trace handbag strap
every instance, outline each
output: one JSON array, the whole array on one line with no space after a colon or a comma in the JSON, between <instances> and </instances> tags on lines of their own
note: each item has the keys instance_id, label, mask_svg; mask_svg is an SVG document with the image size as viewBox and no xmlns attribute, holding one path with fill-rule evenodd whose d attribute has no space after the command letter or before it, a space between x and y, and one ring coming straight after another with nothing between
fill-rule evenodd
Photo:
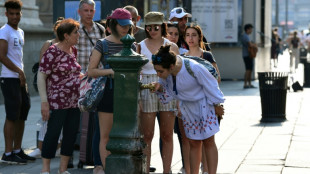
<instances>
[{"instance_id":1,"label":"handbag strap","mask_svg":"<svg viewBox=\"0 0 310 174\"><path fill-rule=\"evenodd\" d=\"M108 43L106 39L102 39L102 45L103 51L101 59L102 64L104 67L104 69L110 69L110 67L108 63L107 62L107 58L109 53L108 50ZM110 76L107 77L110 78L110 89L112 89L112 84L113 86L112 81L112 77Z\"/></svg>"},{"instance_id":2,"label":"handbag strap","mask_svg":"<svg viewBox=\"0 0 310 174\"><path fill-rule=\"evenodd\" d=\"M94 45L94 44L92 40L89 36L85 29L84 25L82 28L85 34L91 43L93 47Z\"/></svg>"}]
</instances>

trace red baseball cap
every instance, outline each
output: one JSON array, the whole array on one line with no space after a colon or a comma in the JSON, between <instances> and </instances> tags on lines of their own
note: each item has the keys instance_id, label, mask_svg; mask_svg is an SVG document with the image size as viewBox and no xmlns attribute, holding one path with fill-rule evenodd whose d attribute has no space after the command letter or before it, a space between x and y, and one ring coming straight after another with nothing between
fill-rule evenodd
<instances>
[{"instance_id":1,"label":"red baseball cap","mask_svg":"<svg viewBox=\"0 0 310 174\"><path fill-rule=\"evenodd\" d=\"M131 13L127 10L122 8L119 8L115 9L109 17L106 18L109 19L116 19L119 24L119 25L124 26L129 25L133 25Z\"/></svg>"}]
</instances>

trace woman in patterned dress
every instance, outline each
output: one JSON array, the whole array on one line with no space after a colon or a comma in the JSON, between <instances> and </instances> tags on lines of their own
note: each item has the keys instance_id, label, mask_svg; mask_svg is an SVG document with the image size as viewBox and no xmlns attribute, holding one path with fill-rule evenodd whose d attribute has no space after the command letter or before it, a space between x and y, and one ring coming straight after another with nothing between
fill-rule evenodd
<instances>
[{"instance_id":1,"label":"woman in patterned dress","mask_svg":"<svg viewBox=\"0 0 310 174\"><path fill-rule=\"evenodd\" d=\"M219 126L217 117L215 113L219 115L223 115L224 111L220 104L224 102L224 97L215 78L209 72L204 66L190 59L190 69L195 73L195 78L190 74L184 64L183 58L181 56L177 56L172 52L170 51L170 46L162 46L156 54L152 56L152 61L160 81L155 83L155 90L163 103L169 102L173 99L177 99L180 103L180 108L182 115L183 125L186 136L190 142L190 174L198 174L199 170L199 166L201 159L201 150L202 144L205 147L209 170L209 174L215 174L217 169L218 157L218 153L214 138L215 133L219 132Z\"/></svg>"},{"instance_id":2,"label":"woman in patterned dress","mask_svg":"<svg viewBox=\"0 0 310 174\"><path fill-rule=\"evenodd\" d=\"M49 174L50 170L50 165L51 159L55 157L55 153L57 148L58 139L62 129L63 129L63 137L61 147L61 158L58 173L61 174L68 174L67 169L67 165L71 156L73 155L74 144L79 126L80 117L79 119L80 111L77 104L79 95L80 77L81 66L77 62L77 51L74 45L77 44L79 37L79 23L72 19L65 19L58 25L56 29L59 42L52 45L45 52L40 63L38 74L38 87L41 100L41 112L43 121L48 121L47 131L43 141L42 154L43 167L41 173L44 174Z\"/></svg>"}]
</instances>

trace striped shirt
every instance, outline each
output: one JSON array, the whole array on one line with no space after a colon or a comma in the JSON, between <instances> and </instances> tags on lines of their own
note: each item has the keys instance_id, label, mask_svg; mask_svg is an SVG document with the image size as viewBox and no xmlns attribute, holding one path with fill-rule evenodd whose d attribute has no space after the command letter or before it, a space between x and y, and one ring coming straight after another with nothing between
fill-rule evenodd
<instances>
[{"instance_id":1,"label":"striped shirt","mask_svg":"<svg viewBox=\"0 0 310 174\"><path fill-rule=\"evenodd\" d=\"M101 25L97 23L93 22L93 25L90 31L87 31L86 27L83 31L84 24L80 23L79 33L80 33L79 41L76 47L78 51L78 58L77 60L80 65L81 65L82 71L83 72L85 72L87 69L89 62L89 58L94 47L96 43L96 41L100 39L105 37L105 28ZM99 26L103 33L101 37L100 33ZM87 32L88 36L84 33ZM90 40L91 38L92 42L91 44Z\"/></svg>"},{"instance_id":2,"label":"striped shirt","mask_svg":"<svg viewBox=\"0 0 310 174\"><path fill-rule=\"evenodd\" d=\"M115 43L108 40L105 41L107 41L108 49L109 50L105 50L109 53L107 54L110 55L120 52L123 48L123 44L121 43ZM101 53L102 55L103 53L103 49L102 40L98 40L94 49L95 49ZM132 44L131 48L135 51L136 51L136 48L134 44Z\"/></svg>"}]
</instances>

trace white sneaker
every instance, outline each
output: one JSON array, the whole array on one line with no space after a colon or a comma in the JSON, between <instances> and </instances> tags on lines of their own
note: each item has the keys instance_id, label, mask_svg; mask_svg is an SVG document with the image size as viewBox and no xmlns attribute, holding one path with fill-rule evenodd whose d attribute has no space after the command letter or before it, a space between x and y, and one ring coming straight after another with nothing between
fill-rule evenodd
<instances>
[{"instance_id":1,"label":"white sneaker","mask_svg":"<svg viewBox=\"0 0 310 174\"><path fill-rule=\"evenodd\" d=\"M38 148L36 148L36 149L32 151L32 152L28 154L28 156L37 158L41 158L41 150Z\"/></svg>"},{"instance_id":2,"label":"white sneaker","mask_svg":"<svg viewBox=\"0 0 310 174\"><path fill-rule=\"evenodd\" d=\"M40 172L40 174L51 174L48 172Z\"/></svg>"},{"instance_id":3,"label":"white sneaker","mask_svg":"<svg viewBox=\"0 0 310 174\"><path fill-rule=\"evenodd\" d=\"M95 166L93 170L93 174L105 174L105 173L102 166Z\"/></svg>"},{"instance_id":4,"label":"white sneaker","mask_svg":"<svg viewBox=\"0 0 310 174\"><path fill-rule=\"evenodd\" d=\"M68 171L60 172L58 169L58 174L70 174Z\"/></svg>"},{"instance_id":5,"label":"white sneaker","mask_svg":"<svg viewBox=\"0 0 310 174\"><path fill-rule=\"evenodd\" d=\"M58 148L55 154L55 157L60 157L61 153L60 155L61 149L62 148Z\"/></svg>"}]
</instances>

